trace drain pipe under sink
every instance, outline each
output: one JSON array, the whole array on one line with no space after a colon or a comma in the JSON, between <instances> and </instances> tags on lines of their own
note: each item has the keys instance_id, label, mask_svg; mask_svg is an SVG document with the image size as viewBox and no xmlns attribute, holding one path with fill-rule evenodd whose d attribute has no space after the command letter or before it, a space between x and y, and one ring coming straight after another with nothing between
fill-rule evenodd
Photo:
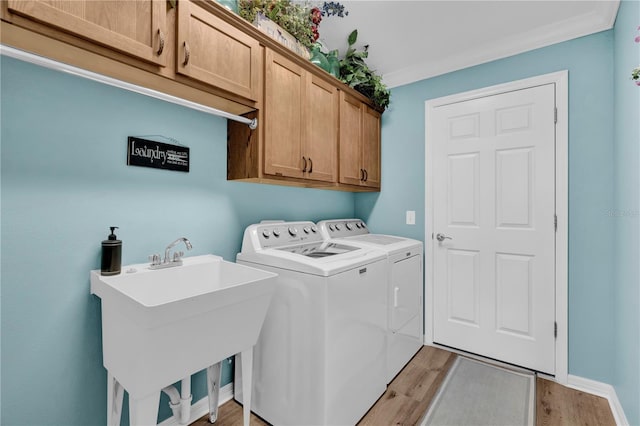
<instances>
[{"instance_id":1,"label":"drain pipe under sink","mask_svg":"<svg viewBox=\"0 0 640 426\"><path fill-rule=\"evenodd\" d=\"M179 393L175 386L171 385L164 388L161 390L166 394L167 394L170 400L169 405L173 413L173 417L181 424L185 425L189 423L192 398L191 391L191 377L190 375L186 378L182 379L181 384L181 392Z\"/></svg>"},{"instance_id":2,"label":"drain pipe under sink","mask_svg":"<svg viewBox=\"0 0 640 426\"><path fill-rule=\"evenodd\" d=\"M191 375L189 375L181 381L181 398L180 402L181 412L180 423L184 425L188 424L190 419L190 414L192 398L191 391Z\"/></svg>"}]
</instances>

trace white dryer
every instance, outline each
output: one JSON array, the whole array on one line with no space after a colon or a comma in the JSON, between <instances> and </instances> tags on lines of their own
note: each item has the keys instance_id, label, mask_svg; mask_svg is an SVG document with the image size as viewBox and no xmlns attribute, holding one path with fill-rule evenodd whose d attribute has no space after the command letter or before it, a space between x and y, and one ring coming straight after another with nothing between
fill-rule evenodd
<instances>
[{"instance_id":1,"label":"white dryer","mask_svg":"<svg viewBox=\"0 0 640 426\"><path fill-rule=\"evenodd\" d=\"M386 390L386 255L381 251L343 243L325 242L313 222L272 222L251 225L245 231L241 250L236 262L279 274L275 291L254 351L252 410L272 425L354 425ZM236 399L242 402L242 395L236 392ZM236 383L240 383L240 377L236 375Z\"/></svg>"},{"instance_id":2,"label":"white dryer","mask_svg":"<svg viewBox=\"0 0 640 426\"><path fill-rule=\"evenodd\" d=\"M381 250L387 254L388 267L387 278L388 285L387 290L388 306L387 329L388 338L386 378L388 384L411 359L423 345L423 319L424 315L423 304L423 243L417 240L401 237L370 233L366 223L358 219L338 219L318 222L319 230L325 240Z\"/></svg>"}]
</instances>

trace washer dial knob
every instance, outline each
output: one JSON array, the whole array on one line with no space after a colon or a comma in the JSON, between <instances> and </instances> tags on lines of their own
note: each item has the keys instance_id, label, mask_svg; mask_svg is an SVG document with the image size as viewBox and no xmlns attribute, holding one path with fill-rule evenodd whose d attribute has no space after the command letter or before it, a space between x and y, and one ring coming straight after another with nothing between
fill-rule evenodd
<instances>
[{"instance_id":1,"label":"washer dial knob","mask_svg":"<svg viewBox=\"0 0 640 426\"><path fill-rule=\"evenodd\" d=\"M338 231L342 229L342 226L340 224L336 224L335 227L337 231L338 229Z\"/></svg>"},{"instance_id":2,"label":"washer dial knob","mask_svg":"<svg viewBox=\"0 0 640 426\"><path fill-rule=\"evenodd\" d=\"M311 232L311 228L307 226L306 225L303 229L303 230L305 234L309 234Z\"/></svg>"},{"instance_id":3,"label":"washer dial knob","mask_svg":"<svg viewBox=\"0 0 640 426\"><path fill-rule=\"evenodd\" d=\"M262 233L262 234L264 237L265 238L269 238L271 234L271 233L268 229L264 229Z\"/></svg>"},{"instance_id":4,"label":"washer dial knob","mask_svg":"<svg viewBox=\"0 0 640 426\"><path fill-rule=\"evenodd\" d=\"M318 232L317 231L317 227L314 225L315 226L311 226L311 231L314 233Z\"/></svg>"},{"instance_id":5,"label":"washer dial knob","mask_svg":"<svg viewBox=\"0 0 640 426\"><path fill-rule=\"evenodd\" d=\"M275 237L279 237L280 235L280 230L276 228L274 229L273 230L273 234Z\"/></svg>"},{"instance_id":6,"label":"washer dial knob","mask_svg":"<svg viewBox=\"0 0 640 426\"><path fill-rule=\"evenodd\" d=\"M346 226L347 230L351 231L353 228L353 224L351 223L347 223Z\"/></svg>"},{"instance_id":7,"label":"washer dial knob","mask_svg":"<svg viewBox=\"0 0 640 426\"><path fill-rule=\"evenodd\" d=\"M298 232L296 228L294 227L289 227L288 230L289 233L292 237L297 235Z\"/></svg>"}]
</instances>

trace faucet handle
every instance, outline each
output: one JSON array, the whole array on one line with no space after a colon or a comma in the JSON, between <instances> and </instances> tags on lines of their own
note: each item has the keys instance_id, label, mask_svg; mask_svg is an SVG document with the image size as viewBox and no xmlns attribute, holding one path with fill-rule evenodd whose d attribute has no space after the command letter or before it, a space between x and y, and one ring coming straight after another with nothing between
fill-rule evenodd
<instances>
[{"instance_id":1,"label":"faucet handle","mask_svg":"<svg viewBox=\"0 0 640 426\"><path fill-rule=\"evenodd\" d=\"M148 256L149 261L150 261L152 266L159 265L160 263L160 254L153 254Z\"/></svg>"},{"instance_id":2,"label":"faucet handle","mask_svg":"<svg viewBox=\"0 0 640 426\"><path fill-rule=\"evenodd\" d=\"M176 262L180 261L183 256L184 256L184 252L182 251L177 251L179 252L174 252L173 257L173 261Z\"/></svg>"}]
</instances>

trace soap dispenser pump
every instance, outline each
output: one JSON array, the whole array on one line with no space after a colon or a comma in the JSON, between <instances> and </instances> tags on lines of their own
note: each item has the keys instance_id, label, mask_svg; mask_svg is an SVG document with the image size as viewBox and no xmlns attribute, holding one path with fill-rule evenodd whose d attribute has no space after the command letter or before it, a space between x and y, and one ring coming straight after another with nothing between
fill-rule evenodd
<instances>
[{"instance_id":1,"label":"soap dispenser pump","mask_svg":"<svg viewBox=\"0 0 640 426\"><path fill-rule=\"evenodd\" d=\"M117 239L117 237L114 232L118 227L113 226L110 227L111 233L106 240L102 241L102 251L101 270L101 274L106 276L119 274L121 270L122 241Z\"/></svg>"}]
</instances>

